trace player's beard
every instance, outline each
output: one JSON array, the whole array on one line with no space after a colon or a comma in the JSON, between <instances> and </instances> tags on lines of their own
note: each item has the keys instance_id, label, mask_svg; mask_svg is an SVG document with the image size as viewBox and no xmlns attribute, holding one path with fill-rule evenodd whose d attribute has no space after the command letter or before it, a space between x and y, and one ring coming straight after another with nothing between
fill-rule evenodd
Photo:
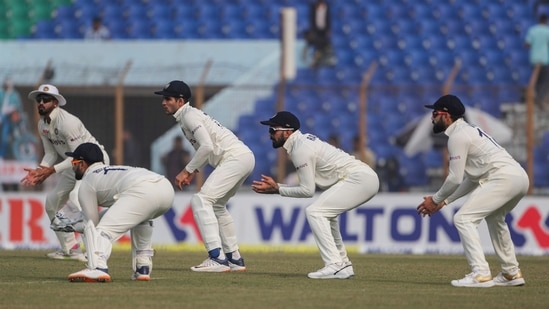
<instances>
[{"instance_id":1,"label":"player's beard","mask_svg":"<svg viewBox=\"0 0 549 309\"><path fill-rule=\"evenodd\" d=\"M75 172L75 179L77 180L81 180L83 178L83 174L84 174L80 169L76 169Z\"/></svg>"},{"instance_id":2,"label":"player's beard","mask_svg":"<svg viewBox=\"0 0 549 309\"><path fill-rule=\"evenodd\" d=\"M279 138L272 137L272 147L275 148L279 148L283 146L285 142L285 140L282 134L281 133Z\"/></svg>"},{"instance_id":3,"label":"player's beard","mask_svg":"<svg viewBox=\"0 0 549 309\"><path fill-rule=\"evenodd\" d=\"M52 105L48 107L44 106L46 105L38 106L38 112L40 116L49 116L49 115L56 106Z\"/></svg>"},{"instance_id":4,"label":"player's beard","mask_svg":"<svg viewBox=\"0 0 549 309\"><path fill-rule=\"evenodd\" d=\"M434 121L433 124L433 131L436 135L437 134L441 132L444 132L446 128L443 122L439 120L440 121Z\"/></svg>"}]
</instances>

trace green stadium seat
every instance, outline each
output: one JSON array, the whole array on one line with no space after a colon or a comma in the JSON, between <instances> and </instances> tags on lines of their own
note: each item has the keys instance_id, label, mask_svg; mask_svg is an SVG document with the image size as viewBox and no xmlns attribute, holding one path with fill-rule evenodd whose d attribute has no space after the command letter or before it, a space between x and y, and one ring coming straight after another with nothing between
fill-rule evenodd
<instances>
[{"instance_id":1,"label":"green stadium seat","mask_svg":"<svg viewBox=\"0 0 549 309\"><path fill-rule=\"evenodd\" d=\"M27 19L29 16L29 8L26 2L20 1L22 2L17 2L17 4L13 3L5 3L7 4L7 8L5 12L5 17L9 19Z\"/></svg>"},{"instance_id":2,"label":"green stadium seat","mask_svg":"<svg viewBox=\"0 0 549 309\"><path fill-rule=\"evenodd\" d=\"M8 31L10 38L15 38L26 37L30 35L31 34L32 26L33 25L31 21L27 19L16 19L10 21L8 27Z\"/></svg>"},{"instance_id":3,"label":"green stadium seat","mask_svg":"<svg viewBox=\"0 0 549 309\"><path fill-rule=\"evenodd\" d=\"M32 21L35 22L39 20L44 20L51 19L52 17L52 8L49 3L50 2L44 1L35 1L38 3L32 4L30 5L29 16Z\"/></svg>"}]
</instances>

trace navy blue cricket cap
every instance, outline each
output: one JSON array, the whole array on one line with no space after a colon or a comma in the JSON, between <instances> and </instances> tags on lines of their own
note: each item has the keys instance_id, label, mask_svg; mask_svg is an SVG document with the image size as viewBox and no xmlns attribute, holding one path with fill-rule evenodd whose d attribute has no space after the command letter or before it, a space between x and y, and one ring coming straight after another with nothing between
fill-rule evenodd
<instances>
[{"instance_id":1,"label":"navy blue cricket cap","mask_svg":"<svg viewBox=\"0 0 549 309\"><path fill-rule=\"evenodd\" d=\"M423 105L426 107L438 111L443 111L448 113L453 116L462 117L465 113L465 108L461 101L457 96L453 95L444 95L437 100L434 104L430 105Z\"/></svg>"},{"instance_id":2,"label":"navy blue cricket cap","mask_svg":"<svg viewBox=\"0 0 549 309\"><path fill-rule=\"evenodd\" d=\"M174 80L170 82L160 91L155 91L154 94L170 97L180 98L184 98L186 102L187 101L191 98L191 92L190 88L185 82L177 80Z\"/></svg>"},{"instance_id":3,"label":"navy blue cricket cap","mask_svg":"<svg viewBox=\"0 0 549 309\"><path fill-rule=\"evenodd\" d=\"M65 152L66 155L75 159L83 160L90 163L103 162L104 158L103 153L99 146L94 143L82 143L72 152Z\"/></svg>"},{"instance_id":4,"label":"navy blue cricket cap","mask_svg":"<svg viewBox=\"0 0 549 309\"><path fill-rule=\"evenodd\" d=\"M268 120L262 121L259 122L264 125L268 125L272 127L275 127L280 126L286 128L291 128L297 131L300 127L300 122L298 118L293 114L291 112L285 111L281 111L279 112L278 112Z\"/></svg>"}]
</instances>

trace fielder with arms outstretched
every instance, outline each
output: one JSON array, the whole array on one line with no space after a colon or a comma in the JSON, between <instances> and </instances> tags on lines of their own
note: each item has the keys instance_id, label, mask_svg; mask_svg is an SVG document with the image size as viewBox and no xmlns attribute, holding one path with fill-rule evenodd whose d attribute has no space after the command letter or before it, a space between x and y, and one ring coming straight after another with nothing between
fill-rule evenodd
<instances>
[{"instance_id":1,"label":"fielder with arms outstretched","mask_svg":"<svg viewBox=\"0 0 549 309\"><path fill-rule=\"evenodd\" d=\"M71 167L71 158L67 157L65 152L74 151L79 144L89 142L97 144L103 152L104 161L108 164L109 158L103 147L91 134L86 128L80 119L60 107L66 105L66 100L54 85L43 84L36 90L30 92L27 97L36 101L38 112L41 118L38 124L38 130L44 149L44 156L37 169L25 169L28 173L20 182L26 186L32 186L40 184L54 173L59 173L59 179L54 189L47 194L45 205L46 212L52 223L52 229L55 229L56 213L63 208L62 212L69 214L81 212L76 196L79 184L75 179ZM86 261L74 234L55 231L61 246L61 251L48 253L47 256L54 259L74 259L82 261Z\"/></svg>"},{"instance_id":2,"label":"fielder with arms outstretched","mask_svg":"<svg viewBox=\"0 0 549 309\"><path fill-rule=\"evenodd\" d=\"M465 287L517 286L525 283L516 258L514 247L505 218L508 214L526 194L529 186L529 177L518 162L514 160L510 154L480 128L472 126L464 120L465 108L458 97L451 95L441 96L433 105L424 105L432 110L433 133L444 132L448 137L449 173L442 186L433 196L426 196L421 204L417 207L418 213L424 216L434 214L446 205L465 195L470 194L454 217L454 224L458 231L465 254L472 271L463 278L451 281L452 286ZM478 230L478 226L483 219L486 220L492 244L501 266L501 272L493 279L483 251Z\"/></svg>"},{"instance_id":3,"label":"fielder with arms outstretched","mask_svg":"<svg viewBox=\"0 0 549 309\"><path fill-rule=\"evenodd\" d=\"M288 111L282 111L260 124L269 125L269 132L273 148L284 147L296 169L299 180L299 184L295 186L277 183L270 176L262 175L262 180L254 180L252 187L255 192L269 194L279 194L283 196L302 198L314 197L316 186L324 190L313 203L306 208L306 216L325 265L322 269L307 274L310 279L346 279L354 276L354 271L343 242L338 221L338 216L365 203L375 196L379 189L379 180L377 175L368 165L339 149L311 134L304 134L299 131L300 123L297 117Z\"/></svg>"},{"instance_id":4,"label":"fielder with arms outstretched","mask_svg":"<svg viewBox=\"0 0 549 309\"><path fill-rule=\"evenodd\" d=\"M233 219L226 207L227 202L239 189L245 180L252 172L255 165L255 158L251 150L228 129L202 111L191 106L189 102L191 95L190 87L182 81L173 80L160 91L154 93L163 96L162 105L166 114L171 115L176 119L185 137L191 144L195 150L193 157L183 170L177 175L174 181L176 186L181 189L185 185L189 185L198 171L208 163L215 168L198 192L192 196L191 203L194 217L201 234L209 257L200 264L190 269L197 272L215 272L246 271L244 260L240 254Z\"/></svg>"},{"instance_id":5,"label":"fielder with arms outstretched","mask_svg":"<svg viewBox=\"0 0 549 309\"><path fill-rule=\"evenodd\" d=\"M72 282L110 282L111 278L108 272L107 262L112 250L112 243L122 236L129 230L131 234L131 246L133 270L132 280L149 281L152 268L152 257L154 253L152 246L153 225L151 220L162 215L171 207L174 197L173 187L165 177L143 168L118 165L104 165L103 160L103 153L95 143L85 143L80 145L72 152L66 152L67 156L72 157L72 164L75 178L82 181L78 194L78 198L84 215L84 223L74 230L82 231L88 259L88 268L71 274L67 278ZM107 208L100 216L98 211L98 205Z\"/></svg>"}]
</instances>

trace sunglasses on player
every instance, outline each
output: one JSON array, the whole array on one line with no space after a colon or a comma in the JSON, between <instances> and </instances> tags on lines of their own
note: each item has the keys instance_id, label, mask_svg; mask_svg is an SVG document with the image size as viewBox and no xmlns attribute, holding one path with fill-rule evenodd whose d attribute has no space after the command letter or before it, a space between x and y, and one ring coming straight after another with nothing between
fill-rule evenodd
<instances>
[{"instance_id":1,"label":"sunglasses on player","mask_svg":"<svg viewBox=\"0 0 549 309\"><path fill-rule=\"evenodd\" d=\"M269 133L270 135L274 135L277 131L294 131L294 129L292 128L278 128L270 127L269 129Z\"/></svg>"},{"instance_id":2,"label":"sunglasses on player","mask_svg":"<svg viewBox=\"0 0 549 309\"><path fill-rule=\"evenodd\" d=\"M449 114L448 112L440 111L436 111L436 110L432 112L432 116L433 118L438 116L439 115L445 114Z\"/></svg>"},{"instance_id":3,"label":"sunglasses on player","mask_svg":"<svg viewBox=\"0 0 549 309\"><path fill-rule=\"evenodd\" d=\"M55 98L53 96L44 94L39 94L36 98L36 102L39 103L43 102L44 103L48 103L54 100Z\"/></svg>"}]
</instances>

